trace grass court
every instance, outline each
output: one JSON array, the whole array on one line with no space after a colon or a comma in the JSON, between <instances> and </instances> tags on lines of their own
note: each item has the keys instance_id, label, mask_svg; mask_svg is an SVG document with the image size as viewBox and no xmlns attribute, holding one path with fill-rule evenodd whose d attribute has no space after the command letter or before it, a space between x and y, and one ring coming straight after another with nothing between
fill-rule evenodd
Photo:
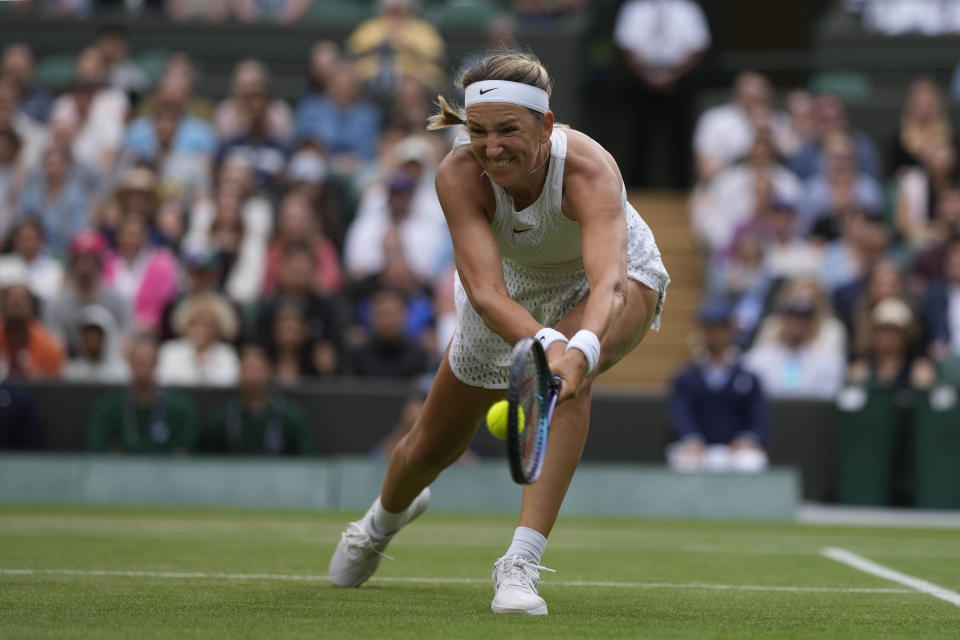
<instances>
[{"instance_id":1,"label":"grass court","mask_svg":"<svg viewBox=\"0 0 960 640\"><path fill-rule=\"evenodd\" d=\"M654 638L658 639L769 638L957 639L960 635L960 606L903 583L879 577L824 555L824 548L841 549L895 571L931 583L948 595L960 593L960 534L957 530L562 518L550 541L543 563L559 572L545 575L540 587L551 611L546 618L500 617L489 612L491 563L505 550L515 525L513 517L427 513L396 538L375 579L358 589L333 589L325 579L326 565L343 526L354 514L261 511L0 505L0 638L34 639L53 638L333 638L338 639L431 638Z\"/></svg>"}]
</instances>

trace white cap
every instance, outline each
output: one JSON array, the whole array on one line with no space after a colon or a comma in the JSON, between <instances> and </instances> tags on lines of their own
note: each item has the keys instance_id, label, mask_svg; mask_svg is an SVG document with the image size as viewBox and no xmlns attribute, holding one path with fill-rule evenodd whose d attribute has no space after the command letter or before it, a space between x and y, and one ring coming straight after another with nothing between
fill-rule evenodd
<instances>
[{"instance_id":1,"label":"white cap","mask_svg":"<svg viewBox=\"0 0 960 640\"><path fill-rule=\"evenodd\" d=\"M874 326L893 326L904 330L909 329L913 321L913 314L908 305L903 301L898 298L893 297L889 297L882 300L876 305L871 313L871 319Z\"/></svg>"}]
</instances>

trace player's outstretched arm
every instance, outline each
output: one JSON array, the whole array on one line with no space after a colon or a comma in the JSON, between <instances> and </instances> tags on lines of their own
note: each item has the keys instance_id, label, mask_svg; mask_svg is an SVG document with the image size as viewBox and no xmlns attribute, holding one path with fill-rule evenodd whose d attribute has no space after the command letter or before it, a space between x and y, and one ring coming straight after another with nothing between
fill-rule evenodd
<instances>
[{"instance_id":1,"label":"player's outstretched arm","mask_svg":"<svg viewBox=\"0 0 960 640\"><path fill-rule=\"evenodd\" d=\"M479 314L485 325L512 345L522 338L535 335L541 326L522 306L511 299L505 284L498 246L490 226L495 204L493 194L477 163L469 154L448 155L441 164L436 175L436 188L452 238L455 262L460 279L475 311Z\"/></svg>"}]
</instances>

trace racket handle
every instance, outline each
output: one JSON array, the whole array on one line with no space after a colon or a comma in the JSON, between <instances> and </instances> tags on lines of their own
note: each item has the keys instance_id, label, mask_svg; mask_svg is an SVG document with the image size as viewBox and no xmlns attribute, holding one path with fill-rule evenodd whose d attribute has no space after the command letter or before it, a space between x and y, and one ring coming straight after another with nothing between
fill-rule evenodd
<instances>
[{"instance_id":1,"label":"racket handle","mask_svg":"<svg viewBox=\"0 0 960 640\"><path fill-rule=\"evenodd\" d=\"M554 375L550 383L550 387L555 393L559 394L563 383L563 378L559 376Z\"/></svg>"}]
</instances>

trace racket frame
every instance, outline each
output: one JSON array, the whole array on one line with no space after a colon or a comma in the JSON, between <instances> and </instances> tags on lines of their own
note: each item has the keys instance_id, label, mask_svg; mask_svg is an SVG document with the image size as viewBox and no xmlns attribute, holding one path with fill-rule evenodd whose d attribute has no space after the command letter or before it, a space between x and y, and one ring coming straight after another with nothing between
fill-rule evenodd
<instances>
[{"instance_id":1,"label":"racket frame","mask_svg":"<svg viewBox=\"0 0 960 640\"><path fill-rule=\"evenodd\" d=\"M511 359L511 367L507 391L508 410L507 431L507 446L511 475L515 482L522 485L535 483L541 473L546 451L550 425L560 389L561 379L551 374L542 345L534 338L528 337L521 340L515 345ZM536 425L525 424L525 429L536 429L533 456L526 460L524 454L526 435L520 432L517 408L520 408L521 392L526 362L531 353L537 370L535 400L538 404L538 417Z\"/></svg>"}]
</instances>

